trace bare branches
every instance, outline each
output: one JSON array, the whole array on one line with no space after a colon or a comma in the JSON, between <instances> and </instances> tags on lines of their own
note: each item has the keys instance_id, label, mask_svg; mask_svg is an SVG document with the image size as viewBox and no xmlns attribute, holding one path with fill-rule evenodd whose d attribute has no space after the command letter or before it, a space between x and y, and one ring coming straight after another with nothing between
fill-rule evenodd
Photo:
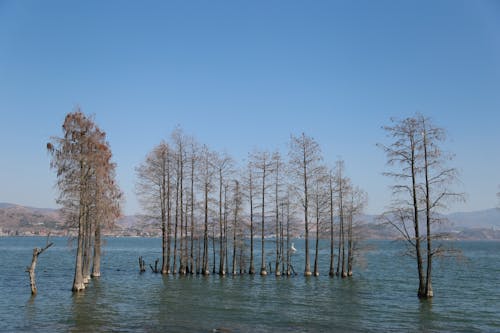
<instances>
[{"instance_id":1,"label":"bare branches","mask_svg":"<svg viewBox=\"0 0 500 333\"><path fill-rule=\"evenodd\" d=\"M431 231L431 225L439 220L437 216L440 209L446 208L446 204L450 199L459 200L463 199L463 194L455 192L451 189L451 185L456 182L458 173L456 169L447 167L446 162L452 159L452 155L445 152L439 147L446 137L444 129L434 126L430 119L420 114L416 114L415 116L396 121L391 119L394 125L383 128L394 141L390 146L379 145L386 154L388 165L398 168L384 173L387 176L393 178L396 182L392 187L395 206L389 213L384 216L385 221L393 226L412 247L416 258L419 278L418 297L433 297L431 278L433 256L444 251L440 244L433 248L433 240L438 240L439 236ZM420 216L425 222L425 235L421 236L421 220ZM423 265L423 258L426 254L426 272L424 278ZM409 224L413 224L413 231L409 232Z\"/></svg>"}]
</instances>

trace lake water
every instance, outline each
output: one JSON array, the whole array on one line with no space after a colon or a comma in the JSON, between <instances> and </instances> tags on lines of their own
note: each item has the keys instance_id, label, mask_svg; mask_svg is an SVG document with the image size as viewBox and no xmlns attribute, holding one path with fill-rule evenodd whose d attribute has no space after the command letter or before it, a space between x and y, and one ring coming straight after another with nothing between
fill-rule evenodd
<instances>
[{"instance_id":1,"label":"lake water","mask_svg":"<svg viewBox=\"0 0 500 333\"><path fill-rule=\"evenodd\" d=\"M436 263L433 277L435 296L431 301L420 301L416 296L416 271L412 259L401 255L402 244L386 241L369 242L364 258L355 268L354 277L346 279L328 277L328 249L326 243L322 249L321 276L306 278L300 274L294 277L228 276L164 276L147 272L139 275L137 259L141 254L149 264L161 255L161 239L129 238L107 238L102 266L102 276L99 280L91 282L85 292L77 295L71 292L74 264L74 252L63 237L54 239L55 245L39 256L37 271L38 296L31 298L28 276L24 269L31 263L32 248L45 246L45 238L29 237L0 237L0 332L55 332L60 331L87 332L213 332L217 330L227 332L484 332L500 332L500 242L458 242L453 245L463 250L465 260ZM303 272L302 242L296 241L297 253L294 259L297 272ZM256 263L261 261L258 253Z\"/></svg>"}]
</instances>

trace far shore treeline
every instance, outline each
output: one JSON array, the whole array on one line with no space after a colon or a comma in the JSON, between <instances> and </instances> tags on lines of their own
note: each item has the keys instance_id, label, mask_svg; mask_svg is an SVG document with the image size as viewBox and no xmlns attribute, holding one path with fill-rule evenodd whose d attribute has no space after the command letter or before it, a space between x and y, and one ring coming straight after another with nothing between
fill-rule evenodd
<instances>
[{"instance_id":1,"label":"far shore treeline","mask_svg":"<svg viewBox=\"0 0 500 333\"><path fill-rule=\"evenodd\" d=\"M290 136L287 152L260 150L249 151L246 163L241 165L226 153L217 152L176 127L170 136L146 152L144 161L136 167L136 192L143 210L143 219L162 230L162 256L153 269L156 273L187 275L232 274L291 275L300 269L291 267L290 257L294 249L291 236L299 231L304 237L303 275L320 276L319 257L319 239L328 239L328 275L345 278L352 276L362 234L357 226L368 199L367 194L346 175L345 162L339 159L334 165L326 164L320 144L305 133ZM388 158L387 176L394 178L393 203L383 218L386 223L395 227L406 241L416 260L419 279L418 297L433 297L431 278L433 257L444 250L432 240L438 241L440 236L431 229L447 200L462 197L449 189L456 179L456 170L445 165L450 158L439 148L445 137L444 130L433 125L430 119L418 114L413 117L392 121L392 125L383 128L394 143L380 146ZM47 146L51 159L51 167L57 172L58 203L62 206L68 228L78 228L78 237L73 291L83 291L92 277L100 277L101 228L113 225L121 213L122 193L115 180L116 165L112 160L111 149L105 134L91 118L78 109L65 117L62 137L54 137ZM272 256L264 250L267 241L274 247ZM255 247L261 247L258 259L254 254ZM140 258L141 270L145 266Z\"/></svg>"}]
</instances>

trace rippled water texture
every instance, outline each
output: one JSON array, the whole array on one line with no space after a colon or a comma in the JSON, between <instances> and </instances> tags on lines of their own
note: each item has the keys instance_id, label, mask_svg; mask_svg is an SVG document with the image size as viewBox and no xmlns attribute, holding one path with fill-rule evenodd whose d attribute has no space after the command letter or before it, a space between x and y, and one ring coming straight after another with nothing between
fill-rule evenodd
<instances>
[{"instance_id":1,"label":"rippled water texture","mask_svg":"<svg viewBox=\"0 0 500 333\"><path fill-rule=\"evenodd\" d=\"M326 243L322 249L321 276L306 278L299 274L294 277L229 276L222 278L218 276L163 276L149 272L139 275L137 259L140 254L150 263L160 256L161 248L160 240L135 238L108 239L103 260L102 278L92 282L84 293L74 295L70 290L73 276L74 252L64 238L55 239L55 244L40 256L37 268L38 295L34 298L30 297L29 280L25 269L30 263L33 248L45 245L45 238L0 238L0 331L39 331L106 332L111 331L134 332L212 332L216 329L226 332L345 332L494 332L500 330L500 242L466 242L453 244L463 250L466 260L436 263L434 278L435 298L431 301L419 301L416 295L416 274L412 258L401 256L402 244L381 241L371 242L364 260L356 265L354 277L348 279L328 278L328 252ZM294 259L297 272L303 272L303 242L295 241L298 251ZM256 263L261 261L258 253Z\"/></svg>"}]
</instances>

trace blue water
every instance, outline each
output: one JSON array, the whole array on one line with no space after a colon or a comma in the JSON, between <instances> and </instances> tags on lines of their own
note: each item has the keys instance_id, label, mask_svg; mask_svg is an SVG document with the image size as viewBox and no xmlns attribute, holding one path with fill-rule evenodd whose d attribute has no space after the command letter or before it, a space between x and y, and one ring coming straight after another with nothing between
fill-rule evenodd
<instances>
[{"instance_id":1,"label":"blue water","mask_svg":"<svg viewBox=\"0 0 500 333\"><path fill-rule=\"evenodd\" d=\"M256 276L163 276L149 272L139 275L137 259L141 254L149 264L161 255L160 239L132 238L111 238L106 240L101 279L91 282L85 292L76 295L71 292L74 264L74 251L64 238L52 239L56 243L39 257L37 272L38 295L31 298L28 276L24 269L31 263L32 248L45 245L45 238L29 237L0 237L0 332L48 332L61 331L84 332L213 332L217 329L228 332L494 332L500 332L500 242L459 242L453 244L462 250L464 258L460 260L436 261L433 281L435 296L431 301L420 301L416 296L417 279L413 259L402 255L403 244L386 241L368 242L364 256L356 264L353 277L348 279L330 278L328 274L328 251L326 243L322 247L321 276L306 278L300 274L294 277ZM293 259L298 272L303 272L303 243L296 240L297 253ZM261 256L257 251L256 268Z\"/></svg>"}]
</instances>

